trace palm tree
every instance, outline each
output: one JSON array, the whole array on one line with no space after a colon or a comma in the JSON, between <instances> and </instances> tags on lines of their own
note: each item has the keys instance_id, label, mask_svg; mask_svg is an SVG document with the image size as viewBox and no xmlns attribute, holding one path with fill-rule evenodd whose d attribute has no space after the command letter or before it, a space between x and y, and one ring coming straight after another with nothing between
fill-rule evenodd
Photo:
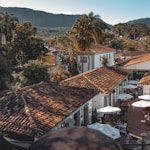
<instances>
[{"instance_id":1,"label":"palm tree","mask_svg":"<svg viewBox=\"0 0 150 150\"><path fill-rule=\"evenodd\" d=\"M0 26L1 40L3 40L2 43L4 43L11 42L11 41L13 38L13 31L15 27L16 23L18 23L18 19L11 14L9 14L6 12L2 13L0 13Z\"/></svg>"},{"instance_id":2,"label":"palm tree","mask_svg":"<svg viewBox=\"0 0 150 150\"><path fill-rule=\"evenodd\" d=\"M99 43L104 29L106 28L106 24L100 19L98 15L94 15L93 12L92 12L87 15L85 14L77 18L74 25L73 25L70 33L70 37L74 45L77 50L83 53L82 56L82 72L83 72L84 54L86 50L90 47L91 43L96 42L94 43Z\"/></svg>"}]
</instances>

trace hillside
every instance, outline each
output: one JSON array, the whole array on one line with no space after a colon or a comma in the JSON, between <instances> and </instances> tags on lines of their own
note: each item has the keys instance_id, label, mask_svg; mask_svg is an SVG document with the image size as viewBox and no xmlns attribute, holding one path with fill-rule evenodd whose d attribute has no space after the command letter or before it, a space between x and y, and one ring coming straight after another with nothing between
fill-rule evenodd
<instances>
[{"instance_id":1,"label":"hillside","mask_svg":"<svg viewBox=\"0 0 150 150\"><path fill-rule=\"evenodd\" d=\"M10 7L0 7L0 13L4 12L8 12L8 13L12 14L19 19L19 22L26 21L31 21L33 26L42 27L50 28L63 27L71 27L75 21L76 18L80 16L78 15L72 15L58 14L46 13L48 12L34 10L26 8Z\"/></svg>"},{"instance_id":2,"label":"hillside","mask_svg":"<svg viewBox=\"0 0 150 150\"><path fill-rule=\"evenodd\" d=\"M0 7L0 13L7 12L10 14L12 14L16 17L17 17L20 23L24 21L28 21L32 23L32 25L38 28L38 33L36 33L40 36L55 36L66 33L67 32L71 29L72 26L75 22L76 18L77 18L82 14L77 15L73 15L59 14L55 14L42 11L35 10L27 8L13 7ZM110 27L111 29L112 25L106 23L109 29Z\"/></svg>"},{"instance_id":3,"label":"hillside","mask_svg":"<svg viewBox=\"0 0 150 150\"><path fill-rule=\"evenodd\" d=\"M0 13L5 12L7 12L14 15L16 17L17 17L20 23L24 21L29 21L33 24L32 25L38 28L38 32L37 34L41 36L54 36L59 35L65 33L70 30L70 29L74 23L76 18L77 18L82 14L75 15L59 14L55 14L42 11L35 10L27 8L13 7L0 7ZM132 24L146 24L149 28L150 26L150 18L142 18L140 19L132 20L127 22L127 23ZM109 29L110 28L111 30L112 26L113 25L106 23Z\"/></svg>"},{"instance_id":4,"label":"hillside","mask_svg":"<svg viewBox=\"0 0 150 150\"><path fill-rule=\"evenodd\" d=\"M126 23L133 24L144 24L148 26L149 28L150 26L150 18L139 18L141 19L137 19L129 21Z\"/></svg>"},{"instance_id":5,"label":"hillside","mask_svg":"<svg viewBox=\"0 0 150 150\"><path fill-rule=\"evenodd\" d=\"M76 18L80 16L81 14L76 15L58 14L49 13L44 11L40 11L27 8L13 7L0 7L0 13L5 12L11 13L12 14L19 19L20 22L24 21L28 21L32 22L33 26L42 27L50 28L65 27L70 28L74 23ZM135 24L145 24L150 27L150 18L141 18L139 19L131 20L126 23ZM107 23L106 23L110 28L113 26Z\"/></svg>"},{"instance_id":6,"label":"hillside","mask_svg":"<svg viewBox=\"0 0 150 150\"><path fill-rule=\"evenodd\" d=\"M31 21L33 26L42 27L51 28L63 27L71 28L74 23L76 18L83 14L74 15L60 14L55 14L42 11L35 10L27 8L13 7L0 7L0 13L5 12L7 12L14 15L14 16L18 18L20 22L25 21ZM109 29L110 28L113 26L107 23L106 23Z\"/></svg>"}]
</instances>

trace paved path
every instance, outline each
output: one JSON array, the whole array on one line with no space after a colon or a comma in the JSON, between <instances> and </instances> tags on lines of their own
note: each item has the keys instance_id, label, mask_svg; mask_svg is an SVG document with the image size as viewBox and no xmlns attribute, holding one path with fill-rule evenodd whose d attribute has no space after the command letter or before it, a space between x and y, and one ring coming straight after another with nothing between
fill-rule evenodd
<instances>
[{"instance_id":1,"label":"paved path","mask_svg":"<svg viewBox=\"0 0 150 150\"><path fill-rule=\"evenodd\" d=\"M145 122L141 122L144 120L143 108L139 108L130 106L128 110L126 115L128 123L128 128L129 132L134 134L138 136L140 136L140 134L144 132L145 134L146 132L147 136L146 138L150 140L150 124L146 124Z\"/></svg>"},{"instance_id":2,"label":"paved path","mask_svg":"<svg viewBox=\"0 0 150 150\"><path fill-rule=\"evenodd\" d=\"M125 115L126 120L127 118L128 125L127 130L134 135L138 137L141 137L141 133L146 133L147 135L146 139L150 141L150 124L145 124L147 123L140 121L143 120L144 120L143 108L139 108L131 106L128 109L128 110ZM136 145L125 145L125 148L127 150L132 150L136 147L138 146ZM124 144L126 143L126 137L124 136L122 136L122 138L117 140L121 143L125 143ZM135 144L133 143L137 144L137 139L135 139L133 138L131 142L130 140L130 144Z\"/></svg>"}]
</instances>

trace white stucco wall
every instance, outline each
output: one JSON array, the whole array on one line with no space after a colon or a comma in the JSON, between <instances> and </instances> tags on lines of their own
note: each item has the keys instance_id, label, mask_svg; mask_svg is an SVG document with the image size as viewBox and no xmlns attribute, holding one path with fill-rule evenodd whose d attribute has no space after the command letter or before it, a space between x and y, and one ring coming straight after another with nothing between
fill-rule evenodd
<instances>
[{"instance_id":1,"label":"white stucco wall","mask_svg":"<svg viewBox=\"0 0 150 150\"><path fill-rule=\"evenodd\" d=\"M94 68L98 68L104 66L102 64L103 58L104 56L108 57L108 62L107 66L113 66L114 64L114 52L108 52L106 53L98 53L94 55Z\"/></svg>"},{"instance_id":2,"label":"white stucco wall","mask_svg":"<svg viewBox=\"0 0 150 150\"><path fill-rule=\"evenodd\" d=\"M104 107L109 105L114 106L112 105L116 104L117 100L116 99L116 95L121 94L119 93L124 93L124 86L127 85L128 81L126 76L126 81L124 78L124 82L123 80L119 85L119 82L117 86L116 84L116 88L115 86L110 93L104 94L100 94L102 93L97 94L93 100L92 101L92 110L94 111L96 109ZM112 91L115 90L115 92Z\"/></svg>"},{"instance_id":3,"label":"white stucco wall","mask_svg":"<svg viewBox=\"0 0 150 150\"><path fill-rule=\"evenodd\" d=\"M143 85L143 93L144 95L149 94L150 94L150 85Z\"/></svg>"},{"instance_id":4,"label":"white stucco wall","mask_svg":"<svg viewBox=\"0 0 150 150\"><path fill-rule=\"evenodd\" d=\"M89 55L89 56L88 55L84 55L84 57L86 57L87 60L87 62L85 62L83 63L83 72L88 71L88 68L89 68L89 71L90 69L93 69L93 66L92 67L93 63L92 63L92 55ZM79 65L77 66L78 68L77 69L78 69L79 73L82 73L82 62L80 61L81 58L80 57L83 57L80 55L77 57L77 64ZM79 69L80 68L80 69Z\"/></svg>"},{"instance_id":5,"label":"white stucco wall","mask_svg":"<svg viewBox=\"0 0 150 150\"><path fill-rule=\"evenodd\" d=\"M84 63L83 68L84 66L83 72L87 71L91 69L98 68L102 67L103 65L102 66L103 57L106 56L108 57L108 61L109 61L107 65L108 66L113 66L114 64L114 52L108 52L106 53L97 53L87 56L89 55L84 55L84 57L87 57L87 61L88 62ZM80 60L80 57L83 57L79 55L77 58L77 62L78 66L82 67L82 63ZM81 70L78 70L81 74L82 70L82 69L81 67ZM77 68L79 69L79 67Z\"/></svg>"},{"instance_id":6,"label":"white stucco wall","mask_svg":"<svg viewBox=\"0 0 150 150\"><path fill-rule=\"evenodd\" d=\"M77 113L79 113L78 119L81 120L79 122L81 123L77 125L79 126L83 125L81 124L84 123L84 108L86 105L87 109L87 114L86 115L88 116L86 116L88 120L89 125L92 121L92 113L93 109L92 104L93 106L93 100L94 102L97 98L97 95L95 96L83 105L81 106L71 114L54 127L50 130L56 130L60 128L63 128L61 127L62 123L66 123L68 119L70 119L74 120L74 115ZM71 126L73 126L72 124Z\"/></svg>"},{"instance_id":7,"label":"white stucco wall","mask_svg":"<svg viewBox=\"0 0 150 150\"><path fill-rule=\"evenodd\" d=\"M99 108L104 107L104 96L102 96L99 92L99 95L98 93L92 101L92 111L94 111L94 110Z\"/></svg>"},{"instance_id":8,"label":"white stucco wall","mask_svg":"<svg viewBox=\"0 0 150 150\"><path fill-rule=\"evenodd\" d=\"M136 64L128 66L124 66L124 68L134 70L148 70L146 71L150 70L150 61L146 61L144 62L143 62Z\"/></svg>"}]
</instances>

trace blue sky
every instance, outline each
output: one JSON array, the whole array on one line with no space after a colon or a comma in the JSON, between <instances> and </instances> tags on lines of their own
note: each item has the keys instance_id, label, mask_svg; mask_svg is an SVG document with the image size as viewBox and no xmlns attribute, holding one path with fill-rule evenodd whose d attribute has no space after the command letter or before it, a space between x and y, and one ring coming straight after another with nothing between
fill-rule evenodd
<instances>
[{"instance_id":1,"label":"blue sky","mask_svg":"<svg viewBox=\"0 0 150 150\"><path fill-rule=\"evenodd\" d=\"M19 7L30 8L36 10L40 10L56 14L61 14L59 13L68 14L87 14L92 11L95 15L98 15L106 22L113 25L119 23L123 23L128 21L131 20L142 18L150 18L150 0L0 0L0 6L5 7Z\"/></svg>"}]
</instances>

